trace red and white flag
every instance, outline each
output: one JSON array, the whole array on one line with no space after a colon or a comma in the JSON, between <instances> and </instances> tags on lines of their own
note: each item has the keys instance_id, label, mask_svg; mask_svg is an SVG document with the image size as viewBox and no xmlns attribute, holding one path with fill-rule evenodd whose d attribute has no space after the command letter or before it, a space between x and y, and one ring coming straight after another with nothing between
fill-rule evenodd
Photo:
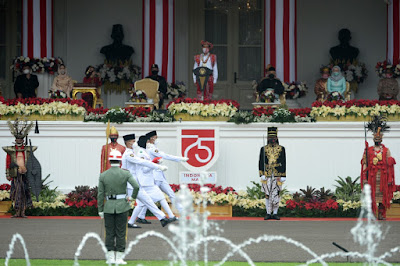
<instances>
[{"instance_id":1,"label":"red and white flag","mask_svg":"<svg viewBox=\"0 0 400 266\"><path fill-rule=\"evenodd\" d=\"M393 63L393 62L397 61L400 57L400 15L399 17L400 9L400 0L391 0L387 7L387 60Z\"/></svg>"},{"instance_id":2,"label":"red and white flag","mask_svg":"<svg viewBox=\"0 0 400 266\"><path fill-rule=\"evenodd\" d=\"M174 40L175 36L174 23L174 0L143 0L143 41L142 76L145 77L151 74L151 65L156 64L159 66L160 74L166 78L167 82L173 82L175 79L175 59L174 55L175 51L175 44Z\"/></svg>"},{"instance_id":3,"label":"red and white flag","mask_svg":"<svg viewBox=\"0 0 400 266\"><path fill-rule=\"evenodd\" d=\"M296 0L265 0L265 26L264 24L265 32L264 41L265 53L264 70L268 64L270 64L275 67L278 78L286 82L296 81L297 76L296 61Z\"/></svg>"},{"instance_id":4,"label":"red and white flag","mask_svg":"<svg viewBox=\"0 0 400 266\"><path fill-rule=\"evenodd\" d=\"M53 0L22 0L22 55L26 57L34 58L53 57Z\"/></svg>"}]
</instances>

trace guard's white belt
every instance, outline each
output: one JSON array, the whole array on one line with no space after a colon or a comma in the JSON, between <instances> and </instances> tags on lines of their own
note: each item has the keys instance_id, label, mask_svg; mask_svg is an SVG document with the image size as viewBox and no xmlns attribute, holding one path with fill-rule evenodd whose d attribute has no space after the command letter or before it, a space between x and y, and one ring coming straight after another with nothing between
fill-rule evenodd
<instances>
[{"instance_id":1,"label":"guard's white belt","mask_svg":"<svg viewBox=\"0 0 400 266\"><path fill-rule=\"evenodd\" d=\"M120 194L116 195L106 196L106 199L109 200L125 199L126 198L126 194Z\"/></svg>"}]
</instances>

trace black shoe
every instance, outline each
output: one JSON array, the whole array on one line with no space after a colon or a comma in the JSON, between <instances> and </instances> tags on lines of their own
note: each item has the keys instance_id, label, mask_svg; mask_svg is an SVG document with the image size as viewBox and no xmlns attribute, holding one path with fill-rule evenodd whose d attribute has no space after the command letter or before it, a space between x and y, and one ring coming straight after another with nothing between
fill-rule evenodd
<instances>
[{"instance_id":1,"label":"black shoe","mask_svg":"<svg viewBox=\"0 0 400 266\"><path fill-rule=\"evenodd\" d=\"M135 224L132 224L128 223L128 228L137 228L135 229L141 228L141 227Z\"/></svg>"},{"instance_id":2,"label":"black shoe","mask_svg":"<svg viewBox=\"0 0 400 266\"><path fill-rule=\"evenodd\" d=\"M171 217L173 218L169 218L170 222L174 222L179 220L178 219L177 217Z\"/></svg>"},{"instance_id":3,"label":"black shoe","mask_svg":"<svg viewBox=\"0 0 400 266\"><path fill-rule=\"evenodd\" d=\"M160 220L162 227L164 227L170 223L171 223L171 220L167 218L164 218Z\"/></svg>"},{"instance_id":4,"label":"black shoe","mask_svg":"<svg viewBox=\"0 0 400 266\"><path fill-rule=\"evenodd\" d=\"M145 224L151 224L151 222L150 222L145 219L137 218L136 222L138 223Z\"/></svg>"},{"instance_id":5,"label":"black shoe","mask_svg":"<svg viewBox=\"0 0 400 266\"><path fill-rule=\"evenodd\" d=\"M280 218L277 214L273 214L275 215L272 215L272 219L279 220L280 220Z\"/></svg>"},{"instance_id":6,"label":"black shoe","mask_svg":"<svg viewBox=\"0 0 400 266\"><path fill-rule=\"evenodd\" d=\"M264 218L264 220L267 220L271 219L271 215L269 214L267 214Z\"/></svg>"}]
</instances>

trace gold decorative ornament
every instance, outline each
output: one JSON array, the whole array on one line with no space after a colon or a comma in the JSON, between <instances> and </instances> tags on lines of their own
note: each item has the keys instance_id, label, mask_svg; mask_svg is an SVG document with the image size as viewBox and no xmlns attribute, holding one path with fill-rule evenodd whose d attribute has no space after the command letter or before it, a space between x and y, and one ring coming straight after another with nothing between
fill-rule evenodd
<instances>
[{"instance_id":1,"label":"gold decorative ornament","mask_svg":"<svg viewBox=\"0 0 400 266\"><path fill-rule=\"evenodd\" d=\"M113 125L110 130L110 135L118 135L118 131L117 130Z\"/></svg>"},{"instance_id":2,"label":"gold decorative ornament","mask_svg":"<svg viewBox=\"0 0 400 266\"><path fill-rule=\"evenodd\" d=\"M377 165L378 161L379 161L377 157L374 157L373 160L373 164L376 165Z\"/></svg>"},{"instance_id":3,"label":"gold decorative ornament","mask_svg":"<svg viewBox=\"0 0 400 266\"><path fill-rule=\"evenodd\" d=\"M131 157L134 157L134 154L130 154Z\"/></svg>"},{"instance_id":4,"label":"gold decorative ornament","mask_svg":"<svg viewBox=\"0 0 400 266\"><path fill-rule=\"evenodd\" d=\"M382 161L382 153L379 153L375 156L377 157L379 161Z\"/></svg>"}]
</instances>

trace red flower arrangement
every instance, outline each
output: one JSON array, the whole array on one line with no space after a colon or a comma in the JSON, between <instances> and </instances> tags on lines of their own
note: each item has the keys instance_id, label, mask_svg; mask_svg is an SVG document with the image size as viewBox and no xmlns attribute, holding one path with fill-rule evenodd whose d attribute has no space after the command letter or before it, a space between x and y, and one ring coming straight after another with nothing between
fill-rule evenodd
<instances>
[{"instance_id":1,"label":"red flower arrangement","mask_svg":"<svg viewBox=\"0 0 400 266\"><path fill-rule=\"evenodd\" d=\"M313 210L328 211L332 210L336 210L339 208L339 204L334 200L330 199L325 202L315 201L311 202L301 201L288 200L286 203L286 208L290 210L293 210L297 208L300 209Z\"/></svg>"},{"instance_id":2,"label":"red flower arrangement","mask_svg":"<svg viewBox=\"0 0 400 266\"><path fill-rule=\"evenodd\" d=\"M266 108L262 107L256 107L258 108L253 108L253 111L252 112L254 116L256 116L261 117L262 115L271 116L273 114L274 110L273 108L269 107Z\"/></svg>"},{"instance_id":3,"label":"red flower arrangement","mask_svg":"<svg viewBox=\"0 0 400 266\"><path fill-rule=\"evenodd\" d=\"M206 105L213 104L215 105L220 104L226 103L227 105L231 105L239 109L240 105L237 101L231 100L221 99L223 100L205 100L203 101L192 98L179 98L175 100L170 102L167 106L166 108L168 109L168 108L172 103L176 104L183 103L201 103Z\"/></svg>"},{"instance_id":4,"label":"red flower arrangement","mask_svg":"<svg viewBox=\"0 0 400 266\"><path fill-rule=\"evenodd\" d=\"M57 102L68 103L72 105L76 104L80 107L82 107L86 108L87 104L84 100L80 99L76 99L76 100L69 98L52 99L46 98L27 98L23 99L17 98L13 98L15 99L10 99L3 101L3 104L10 106L18 105L18 103L20 103L26 105L37 105L48 104L52 102Z\"/></svg>"},{"instance_id":5,"label":"red flower arrangement","mask_svg":"<svg viewBox=\"0 0 400 266\"><path fill-rule=\"evenodd\" d=\"M65 200L65 204L66 204L71 207L84 208L93 206L97 208L97 187L93 188L89 188L88 186L78 186L77 188L76 186L74 191L70 192Z\"/></svg>"},{"instance_id":6,"label":"red flower arrangement","mask_svg":"<svg viewBox=\"0 0 400 266\"><path fill-rule=\"evenodd\" d=\"M11 185L5 183L0 185L0 190L3 191L9 191L11 189Z\"/></svg>"},{"instance_id":7,"label":"red flower arrangement","mask_svg":"<svg viewBox=\"0 0 400 266\"><path fill-rule=\"evenodd\" d=\"M310 115L311 109L312 108L299 108L297 109L290 109L288 110L296 116L305 117L306 117Z\"/></svg>"},{"instance_id":8,"label":"red flower arrangement","mask_svg":"<svg viewBox=\"0 0 400 266\"><path fill-rule=\"evenodd\" d=\"M5 100L3 96L0 96L0 103L4 102Z\"/></svg>"},{"instance_id":9,"label":"red flower arrangement","mask_svg":"<svg viewBox=\"0 0 400 266\"><path fill-rule=\"evenodd\" d=\"M346 108L350 108L351 106L364 107L372 107L376 105L377 104L383 106L400 105L400 101L394 100L383 101L375 100L351 100L349 101L337 101L333 102L327 101L321 102L317 101L312 104L312 107L320 107L325 106L329 107L334 108L337 106L345 106Z\"/></svg>"},{"instance_id":10,"label":"red flower arrangement","mask_svg":"<svg viewBox=\"0 0 400 266\"><path fill-rule=\"evenodd\" d=\"M214 184L206 184L203 186L210 188L210 191L219 194L224 193L222 194L227 194L230 192L236 193L234 189L231 187L227 187L223 189L222 186L217 186ZM188 184L188 187L190 191L199 192L201 187L199 184ZM171 189L175 192L178 192L180 189L180 185L178 184L170 184Z\"/></svg>"},{"instance_id":11,"label":"red flower arrangement","mask_svg":"<svg viewBox=\"0 0 400 266\"><path fill-rule=\"evenodd\" d=\"M128 107L123 109L125 110L125 111L132 114L133 116L142 117L147 117L151 112L151 108L147 107Z\"/></svg>"}]
</instances>

